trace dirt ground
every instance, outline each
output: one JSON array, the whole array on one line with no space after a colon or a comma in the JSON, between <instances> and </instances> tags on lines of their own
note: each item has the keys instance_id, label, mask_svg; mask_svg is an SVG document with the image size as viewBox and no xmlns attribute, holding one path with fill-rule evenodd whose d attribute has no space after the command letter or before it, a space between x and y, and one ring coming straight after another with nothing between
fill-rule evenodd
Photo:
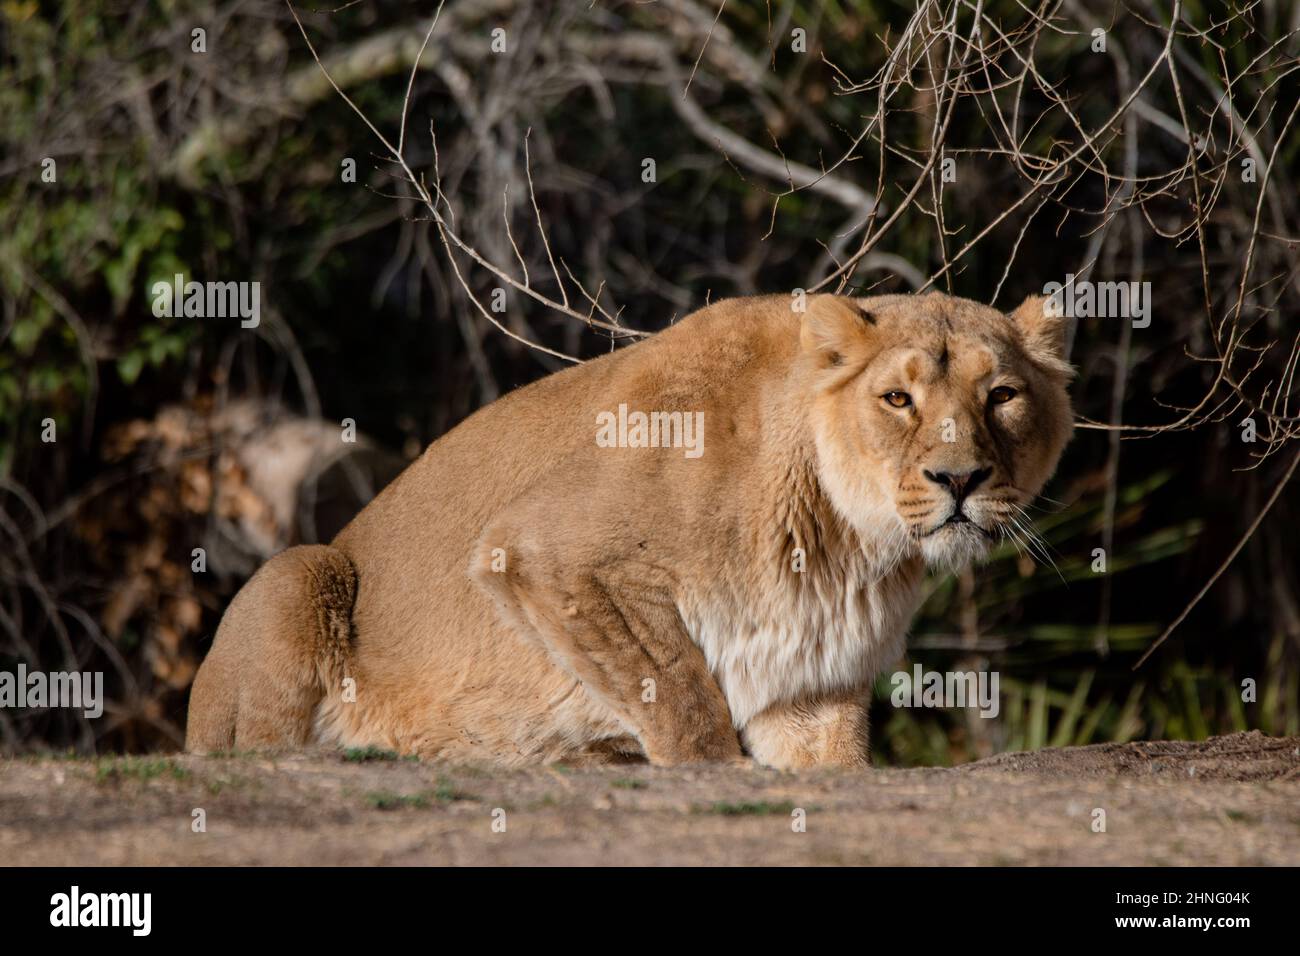
<instances>
[{"instance_id":1,"label":"dirt ground","mask_svg":"<svg viewBox=\"0 0 1300 956\"><path fill-rule=\"evenodd\" d=\"M1195 743L1134 743L1006 754L957 768L790 773L743 767L655 768L643 765L591 768L557 766L515 770L418 762L375 753L205 758L189 756L82 759L22 758L0 760L0 863L8 865L275 864L409 865L740 864L752 865L1300 864L1300 738L1268 738L1254 731ZM1105 832L1093 832L1097 809L1105 810ZM196 810L201 810L206 832L195 832Z\"/></svg>"}]
</instances>

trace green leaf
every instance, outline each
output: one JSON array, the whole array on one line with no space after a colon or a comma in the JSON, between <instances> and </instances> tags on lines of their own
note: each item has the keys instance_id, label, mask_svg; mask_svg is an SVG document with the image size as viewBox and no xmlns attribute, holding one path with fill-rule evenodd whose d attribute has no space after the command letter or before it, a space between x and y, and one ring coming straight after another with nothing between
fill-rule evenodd
<instances>
[{"instance_id":1,"label":"green leaf","mask_svg":"<svg viewBox=\"0 0 1300 956\"><path fill-rule=\"evenodd\" d=\"M131 385L135 383L143 367L144 361L144 353L140 351L131 351L119 357L116 364L119 376L124 384Z\"/></svg>"}]
</instances>

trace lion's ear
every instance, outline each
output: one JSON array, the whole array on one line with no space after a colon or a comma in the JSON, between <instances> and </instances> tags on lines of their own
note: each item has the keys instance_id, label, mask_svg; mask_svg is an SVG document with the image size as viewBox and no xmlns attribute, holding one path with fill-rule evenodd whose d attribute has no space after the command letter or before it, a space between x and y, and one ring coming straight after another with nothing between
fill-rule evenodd
<instances>
[{"instance_id":1,"label":"lion's ear","mask_svg":"<svg viewBox=\"0 0 1300 956\"><path fill-rule=\"evenodd\" d=\"M1060 314L1059 302L1048 296L1031 294L1011 314L1011 318L1019 331L1026 348L1032 357L1048 366L1067 373L1072 373L1066 353L1066 338L1069 320Z\"/></svg>"},{"instance_id":2,"label":"lion's ear","mask_svg":"<svg viewBox=\"0 0 1300 956\"><path fill-rule=\"evenodd\" d=\"M874 318L851 298L827 294L817 296L810 301L801 326L801 344L805 351L816 356L823 367L837 366L859 361L867 357Z\"/></svg>"}]
</instances>

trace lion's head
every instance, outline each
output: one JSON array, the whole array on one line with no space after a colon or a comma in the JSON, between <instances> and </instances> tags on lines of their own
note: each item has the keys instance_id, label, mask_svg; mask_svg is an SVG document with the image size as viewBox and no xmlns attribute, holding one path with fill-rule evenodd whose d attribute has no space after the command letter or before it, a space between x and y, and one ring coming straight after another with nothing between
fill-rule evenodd
<instances>
[{"instance_id":1,"label":"lion's head","mask_svg":"<svg viewBox=\"0 0 1300 956\"><path fill-rule=\"evenodd\" d=\"M1023 510L1051 475L1073 428L1067 385L1072 373L1064 354L1064 320L1045 313L1046 298L1032 297L1009 315L973 301L933 293L859 298L820 296L812 300L802 323L801 341L814 391L811 412L820 479L838 513L873 540L892 539L900 551L918 550L931 565L956 566L981 556L1003 536L1018 537L1029 522Z\"/></svg>"}]
</instances>

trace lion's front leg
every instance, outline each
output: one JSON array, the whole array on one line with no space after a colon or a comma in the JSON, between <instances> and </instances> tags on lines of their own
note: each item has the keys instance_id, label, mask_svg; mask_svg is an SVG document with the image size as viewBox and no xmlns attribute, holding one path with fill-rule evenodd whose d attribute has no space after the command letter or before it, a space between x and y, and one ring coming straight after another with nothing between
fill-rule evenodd
<instances>
[{"instance_id":1,"label":"lion's front leg","mask_svg":"<svg viewBox=\"0 0 1300 956\"><path fill-rule=\"evenodd\" d=\"M520 532L500 525L486 533L480 558L475 564L474 577L493 596L501 613L522 633L540 639L555 663L583 683L588 692L612 711L635 734L650 762L662 765L718 760L742 760L743 756L727 703L701 652L688 635L669 591L670 579L651 563L631 561L584 567L582 556L573 554L561 537ZM509 542L499 571L492 571L491 548L496 541Z\"/></svg>"},{"instance_id":2,"label":"lion's front leg","mask_svg":"<svg viewBox=\"0 0 1300 956\"><path fill-rule=\"evenodd\" d=\"M668 595L645 579L653 577L652 569L631 567L579 573L540 568L536 558L520 560L521 571L501 575L499 592L508 592L507 599L543 641L558 664L577 677L636 733L650 762L662 765L741 758L740 744L725 701L698 648L691 641Z\"/></svg>"},{"instance_id":3,"label":"lion's front leg","mask_svg":"<svg viewBox=\"0 0 1300 956\"><path fill-rule=\"evenodd\" d=\"M869 767L869 737L868 724L870 693L867 688L859 691L819 697L774 705L757 714L742 731L742 739L749 753L760 763L779 769L796 769L818 766Z\"/></svg>"}]
</instances>

